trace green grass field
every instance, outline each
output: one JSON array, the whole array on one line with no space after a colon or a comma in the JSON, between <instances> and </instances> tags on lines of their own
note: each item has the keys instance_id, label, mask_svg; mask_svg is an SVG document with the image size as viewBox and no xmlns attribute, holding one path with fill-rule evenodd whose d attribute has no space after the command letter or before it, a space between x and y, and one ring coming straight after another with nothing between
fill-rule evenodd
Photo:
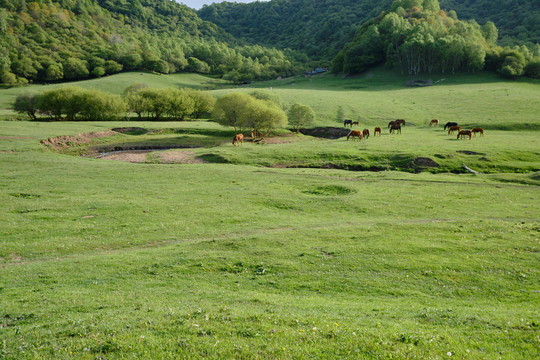
<instances>
[{"instance_id":1,"label":"green grass field","mask_svg":"<svg viewBox=\"0 0 540 360\"><path fill-rule=\"evenodd\" d=\"M540 209L539 84L535 82L507 82L490 75L449 78L430 88L403 88L405 78L379 69L364 77L345 79L326 75L260 83L239 91L271 87L290 103L298 100L316 109L318 126L340 126L334 118L340 105L348 117L371 129L399 116L416 125L405 127L401 135L387 134L358 142L320 139L283 132L265 144L234 147L230 143L233 131L210 121L164 122L53 122L0 121L0 359L171 359L175 358L294 359L314 358L379 359L537 359L540 354L540 298L539 261ZM169 130L138 135L120 134L56 152L40 143L41 139L100 131L126 126ZM148 154L142 164L80 156L121 147L155 146L189 147ZM486 136L460 140L426 124L432 118L485 127ZM136 78L139 73L97 80L93 85L118 94ZM428 157L441 165L415 174L409 164L419 157ZM178 75L167 77L171 83L201 86L210 78ZM189 154L205 163L160 163L163 156ZM0 104L9 104L18 89L0 90ZM459 173L463 163L484 174ZM384 171L349 171L332 168L377 168ZM155 86L161 86L156 75L146 74Z\"/></svg>"}]
</instances>

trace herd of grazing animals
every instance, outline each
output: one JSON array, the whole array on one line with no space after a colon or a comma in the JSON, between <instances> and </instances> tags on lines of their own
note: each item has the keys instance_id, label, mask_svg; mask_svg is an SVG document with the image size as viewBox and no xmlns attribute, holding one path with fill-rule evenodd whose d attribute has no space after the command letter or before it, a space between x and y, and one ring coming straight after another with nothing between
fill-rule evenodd
<instances>
[{"instance_id":1,"label":"herd of grazing animals","mask_svg":"<svg viewBox=\"0 0 540 360\"><path fill-rule=\"evenodd\" d=\"M455 122L447 122L444 126L445 131L448 127L448 135L450 135L457 131L458 132L457 139L468 137L470 139L478 133L482 136L484 136L484 128L476 127L471 130L464 129ZM362 131L358 130L351 130L346 137L348 141L351 137L353 141L357 138L360 142L363 138L368 139L370 135L370 131L367 128ZM400 134L402 128L406 123L404 119L396 119L388 123L388 126L390 134L396 132ZM232 144L234 146L243 144L243 134L240 133L234 136ZM344 127L351 126L359 126L359 122L346 119L344 122ZM374 136L382 136L382 131L381 127L374 127ZM439 119L432 119L429 124L430 127L439 125Z\"/></svg>"},{"instance_id":2,"label":"herd of grazing animals","mask_svg":"<svg viewBox=\"0 0 540 360\"><path fill-rule=\"evenodd\" d=\"M448 129L448 134L450 135L457 131L457 139L468 137L470 139L478 133L482 136L485 134L483 128L476 127L471 130L464 129L455 122L447 122L444 126L444 130ZM388 126L390 134L396 132L400 134L402 128L406 123L404 119L396 119L388 123ZM360 140L363 138L367 139L369 136L369 129L364 129L361 134L359 130L351 130L347 136L347 140L352 137L353 141L356 137ZM344 126L350 125L351 127L354 125L359 125L359 122L345 119ZM374 132L374 136L378 135L382 136L382 131L381 127L375 127ZM432 119L429 124L429 126L439 126L439 119Z\"/></svg>"}]
</instances>

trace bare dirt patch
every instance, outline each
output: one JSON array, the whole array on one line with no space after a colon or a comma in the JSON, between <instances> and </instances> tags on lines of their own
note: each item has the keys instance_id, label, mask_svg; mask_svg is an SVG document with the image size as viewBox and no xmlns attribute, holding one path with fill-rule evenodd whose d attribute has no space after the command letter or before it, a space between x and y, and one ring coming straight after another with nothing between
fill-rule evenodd
<instances>
[{"instance_id":1,"label":"bare dirt patch","mask_svg":"<svg viewBox=\"0 0 540 360\"><path fill-rule=\"evenodd\" d=\"M84 133L76 135L70 136L66 135L47 139L41 141L42 144L50 147L54 150L59 150L67 148L71 146L75 146L88 143L92 140L98 138L111 136L117 133L114 131L110 130L108 131L96 132Z\"/></svg>"},{"instance_id":2,"label":"bare dirt patch","mask_svg":"<svg viewBox=\"0 0 540 360\"><path fill-rule=\"evenodd\" d=\"M153 152L148 150L133 150L131 151L125 151L115 152L107 154L100 156L101 159L118 161L122 161L136 163L142 163L146 162L147 156L148 153Z\"/></svg>"},{"instance_id":3,"label":"bare dirt patch","mask_svg":"<svg viewBox=\"0 0 540 360\"><path fill-rule=\"evenodd\" d=\"M174 150L172 151L168 151L164 152L159 155L160 163L172 164L172 163L195 164L205 163L205 161L197 156L194 152L186 150Z\"/></svg>"}]
</instances>

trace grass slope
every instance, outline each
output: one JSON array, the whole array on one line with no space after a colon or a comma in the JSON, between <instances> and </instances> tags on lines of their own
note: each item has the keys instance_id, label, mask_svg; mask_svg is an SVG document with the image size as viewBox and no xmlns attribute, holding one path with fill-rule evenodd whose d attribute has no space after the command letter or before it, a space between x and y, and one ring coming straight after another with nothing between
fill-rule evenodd
<instances>
[{"instance_id":1,"label":"grass slope","mask_svg":"<svg viewBox=\"0 0 540 360\"><path fill-rule=\"evenodd\" d=\"M458 141L419 122L416 127L406 127L402 135L388 135L359 142L319 140L299 135L294 142L234 147L229 143L231 130L210 122L138 122L48 123L0 121L0 351L1 359L239 358L341 358L362 359L393 358L536 359L539 354L539 194L538 160L537 131L525 130L521 118L503 117L495 110L486 114L494 123L484 138ZM181 164L134 164L73 156L48 150L38 142L49 137L104 130L119 126L177 129L157 135L116 135L116 143L189 142L206 146L189 150L206 159L222 159L229 163ZM364 80L322 77L261 84L285 95L328 104L339 98L345 109L374 106L366 99L387 101L378 108L381 114L393 115L392 99L415 99L422 114L437 97L423 89L406 89L380 81L380 90L346 89L352 84L362 86ZM496 171L529 172L474 175L439 173L371 172L254 166L300 162L381 162L392 154L399 157L429 156L449 163L486 156ZM461 115L493 101L468 88L478 86L533 98L538 90L529 83L501 83L495 79L481 84L450 84L429 88L441 94L454 92L471 105L455 111ZM536 103L523 103L513 109L535 125ZM384 120L374 117L363 123L370 127ZM464 155L456 150L472 150L486 155ZM93 146L109 146L110 142L99 140ZM319 80L322 88L311 88Z\"/></svg>"}]
</instances>

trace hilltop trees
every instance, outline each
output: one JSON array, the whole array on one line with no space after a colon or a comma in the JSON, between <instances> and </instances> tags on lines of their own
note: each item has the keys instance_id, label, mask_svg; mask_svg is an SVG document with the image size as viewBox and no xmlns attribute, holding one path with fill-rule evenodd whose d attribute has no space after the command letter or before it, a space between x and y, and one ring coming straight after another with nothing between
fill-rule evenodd
<instances>
[{"instance_id":1,"label":"hilltop trees","mask_svg":"<svg viewBox=\"0 0 540 360\"><path fill-rule=\"evenodd\" d=\"M493 24L487 24L482 28L477 23L460 21L441 10L436 0L395 0L388 13L382 15L371 23L364 26L360 31L355 40L342 50L333 62L333 71L351 73L357 73L380 63L385 63L389 66L396 66L403 72L413 75L424 73L430 74L436 71L442 73L459 71L463 70L473 72L484 68L485 49L489 48L489 43L493 43L496 36L496 29Z\"/></svg>"},{"instance_id":2,"label":"hilltop trees","mask_svg":"<svg viewBox=\"0 0 540 360\"><path fill-rule=\"evenodd\" d=\"M410 75L439 73L444 74L466 71L471 73L485 69L496 71L507 77L514 77L524 75L527 64L535 58L539 45L508 48L495 47L499 30L489 21L481 27L475 20L465 21L458 20L456 11L442 11L437 0L395 0L388 12L383 12L377 17L363 25L359 30L354 40L350 43L333 59L332 72L359 73L373 66L384 63L389 67L395 67Z\"/></svg>"}]
</instances>

